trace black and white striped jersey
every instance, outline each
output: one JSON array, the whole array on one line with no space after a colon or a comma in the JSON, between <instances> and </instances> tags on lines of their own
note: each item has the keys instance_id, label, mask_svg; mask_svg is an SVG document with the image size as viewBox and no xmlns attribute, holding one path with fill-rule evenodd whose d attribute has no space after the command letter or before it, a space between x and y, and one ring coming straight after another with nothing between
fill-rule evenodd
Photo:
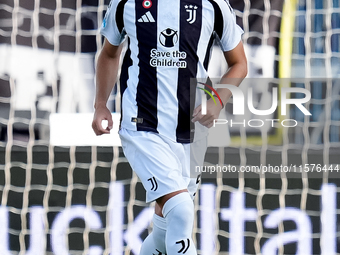
<instances>
[{"instance_id":1,"label":"black and white striped jersey","mask_svg":"<svg viewBox=\"0 0 340 255\"><path fill-rule=\"evenodd\" d=\"M189 143L196 126L190 121L195 102L190 98L195 98L196 90L196 85L189 81L193 78L207 78L207 71L212 45L215 38L219 40L223 51L232 50L240 42L243 31L240 27L236 25L234 13L228 2L221 0L112 0L108 9L102 25L101 32L112 45L119 45L127 36L128 46L123 62L120 79L122 98L122 117L121 124L123 128L141 131L151 131L156 132L178 142Z\"/></svg>"}]
</instances>

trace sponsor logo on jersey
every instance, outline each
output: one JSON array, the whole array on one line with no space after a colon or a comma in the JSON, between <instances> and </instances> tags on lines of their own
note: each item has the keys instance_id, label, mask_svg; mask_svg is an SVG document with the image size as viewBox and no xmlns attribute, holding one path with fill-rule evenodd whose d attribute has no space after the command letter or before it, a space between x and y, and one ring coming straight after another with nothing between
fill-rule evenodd
<instances>
[{"instance_id":1,"label":"sponsor logo on jersey","mask_svg":"<svg viewBox=\"0 0 340 255\"><path fill-rule=\"evenodd\" d=\"M177 50L169 51L161 51L156 49L152 49L150 53L150 58L151 56L150 62L150 66L155 67L170 67L185 68L187 67L187 63L185 59L187 58L187 53L182 51Z\"/></svg>"},{"instance_id":2,"label":"sponsor logo on jersey","mask_svg":"<svg viewBox=\"0 0 340 255\"><path fill-rule=\"evenodd\" d=\"M174 46L178 41L178 32L170 28L166 28L168 29L163 30L160 35L159 38L160 43L165 47L170 48Z\"/></svg>"},{"instance_id":3,"label":"sponsor logo on jersey","mask_svg":"<svg viewBox=\"0 0 340 255\"><path fill-rule=\"evenodd\" d=\"M187 57L187 53L177 50L164 50L164 51L156 49L152 49L150 52L150 66L155 67L168 67L187 68L187 61L185 60ZM174 30L170 28L167 28L160 33L159 38L159 43L166 48L171 48L175 46L178 41L179 37L178 35L178 31Z\"/></svg>"}]
</instances>

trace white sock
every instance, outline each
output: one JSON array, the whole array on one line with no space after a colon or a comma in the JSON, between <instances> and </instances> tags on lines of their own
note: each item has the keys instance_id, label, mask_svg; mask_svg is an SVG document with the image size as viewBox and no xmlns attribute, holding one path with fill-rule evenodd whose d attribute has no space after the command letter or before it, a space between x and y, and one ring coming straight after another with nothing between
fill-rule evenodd
<instances>
[{"instance_id":1,"label":"white sock","mask_svg":"<svg viewBox=\"0 0 340 255\"><path fill-rule=\"evenodd\" d=\"M164 204L162 212L165 218L167 227L166 232L166 236L165 240L166 246L166 250L168 255L176 255L180 254L193 255L197 255L196 249L192 239L192 235L194 216L194 205L192 200L188 192L183 192L171 198Z\"/></svg>"},{"instance_id":2,"label":"white sock","mask_svg":"<svg viewBox=\"0 0 340 255\"><path fill-rule=\"evenodd\" d=\"M166 229L166 223L165 219L155 214L153 218L153 229L152 231L144 241L141 248L140 255L165 255L166 253L165 243Z\"/></svg>"}]
</instances>

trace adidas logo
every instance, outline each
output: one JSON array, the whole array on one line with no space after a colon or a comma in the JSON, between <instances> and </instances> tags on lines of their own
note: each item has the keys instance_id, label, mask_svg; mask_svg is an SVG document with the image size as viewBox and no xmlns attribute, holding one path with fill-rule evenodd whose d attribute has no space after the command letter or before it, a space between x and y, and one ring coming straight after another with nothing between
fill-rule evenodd
<instances>
[{"instance_id":1,"label":"adidas logo","mask_svg":"<svg viewBox=\"0 0 340 255\"><path fill-rule=\"evenodd\" d=\"M138 18L138 22L155 22L155 21L150 11L149 11L143 15L139 20Z\"/></svg>"}]
</instances>

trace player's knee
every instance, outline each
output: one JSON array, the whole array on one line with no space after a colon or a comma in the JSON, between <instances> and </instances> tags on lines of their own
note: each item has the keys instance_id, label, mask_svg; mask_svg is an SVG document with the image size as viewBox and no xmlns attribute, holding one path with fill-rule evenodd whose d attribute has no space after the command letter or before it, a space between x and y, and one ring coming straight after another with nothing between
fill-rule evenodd
<instances>
[{"instance_id":1,"label":"player's knee","mask_svg":"<svg viewBox=\"0 0 340 255\"><path fill-rule=\"evenodd\" d=\"M173 227L178 227L179 229L180 230L184 228L192 228L193 221L194 217L194 205L192 200L188 192L184 192L175 196L170 199L164 204L163 209L162 211L165 218L166 218L167 224L175 223L177 224Z\"/></svg>"},{"instance_id":2,"label":"player's knee","mask_svg":"<svg viewBox=\"0 0 340 255\"><path fill-rule=\"evenodd\" d=\"M170 199L164 204L162 212L165 217L167 226L166 239L166 249L169 254L185 253L189 255L196 254L194 245L192 239L192 233L194 217L194 205L192 200L188 192L184 192L175 196Z\"/></svg>"},{"instance_id":3,"label":"player's knee","mask_svg":"<svg viewBox=\"0 0 340 255\"><path fill-rule=\"evenodd\" d=\"M169 213L166 218L167 222L171 227L167 229L166 240L166 249L169 254L186 254L190 255L195 254L195 247L192 238L192 234L194 214L193 203L191 199L186 203L181 203L174 207Z\"/></svg>"},{"instance_id":4,"label":"player's knee","mask_svg":"<svg viewBox=\"0 0 340 255\"><path fill-rule=\"evenodd\" d=\"M173 208L171 213L176 220L177 223L182 226L189 224L191 224L194 218L194 206L192 201L190 197L190 201L186 202L188 203L184 203L184 202L179 204Z\"/></svg>"}]
</instances>

